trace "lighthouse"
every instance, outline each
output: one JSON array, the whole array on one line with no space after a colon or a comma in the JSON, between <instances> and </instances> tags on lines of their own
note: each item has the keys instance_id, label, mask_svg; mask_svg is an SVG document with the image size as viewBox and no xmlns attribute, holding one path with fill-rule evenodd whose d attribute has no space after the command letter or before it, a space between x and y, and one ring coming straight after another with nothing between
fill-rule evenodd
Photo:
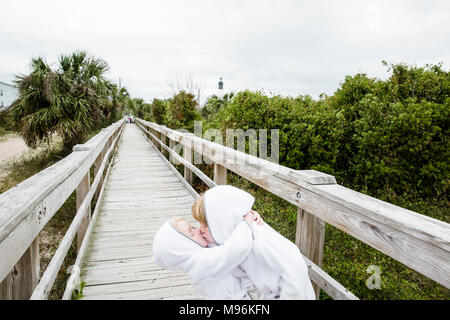
<instances>
[{"instance_id":1,"label":"lighthouse","mask_svg":"<svg viewBox=\"0 0 450 320\"><path fill-rule=\"evenodd\" d=\"M220 90L223 90L223 81L221 76L219 79L218 85L218 89Z\"/></svg>"}]
</instances>

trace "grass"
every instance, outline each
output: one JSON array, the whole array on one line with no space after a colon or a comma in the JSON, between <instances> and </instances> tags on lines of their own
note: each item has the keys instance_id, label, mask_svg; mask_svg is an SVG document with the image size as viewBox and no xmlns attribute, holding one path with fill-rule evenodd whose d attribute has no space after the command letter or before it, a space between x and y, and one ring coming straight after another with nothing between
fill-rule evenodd
<instances>
[{"instance_id":1,"label":"grass","mask_svg":"<svg viewBox=\"0 0 450 320\"><path fill-rule=\"evenodd\" d=\"M3 140L7 139L9 135L14 133L13 131L9 131L5 129L1 126L0 127L0 142L4 141Z\"/></svg>"}]
</instances>

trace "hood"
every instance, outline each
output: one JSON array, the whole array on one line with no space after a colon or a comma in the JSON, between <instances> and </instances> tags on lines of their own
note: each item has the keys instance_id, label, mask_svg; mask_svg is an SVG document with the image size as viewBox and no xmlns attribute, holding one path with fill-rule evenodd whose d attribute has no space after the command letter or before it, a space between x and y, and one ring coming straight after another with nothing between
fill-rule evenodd
<instances>
[{"instance_id":1,"label":"hood","mask_svg":"<svg viewBox=\"0 0 450 320\"><path fill-rule=\"evenodd\" d=\"M157 232L153 240L153 257L155 264L162 268L172 270L170 271L186 270L188 264L191 258L203 248L202 246L175 229L175 227L168 221L166 221Z\"/></svg>"},{"instance_id":2,"label":"hood","mask_svg":"<svg viewBox=\"0 0 450 320\"><path fill-rule=\"evenodd\" d=\"M252 208L255 199L252 195L245 191L229 185L219 185L207 190L204 195L204 210L207 223L214 241L218 244L222 244L229 238L236 227L242 220L244 215Z\"/></svg>"}]
</instances>

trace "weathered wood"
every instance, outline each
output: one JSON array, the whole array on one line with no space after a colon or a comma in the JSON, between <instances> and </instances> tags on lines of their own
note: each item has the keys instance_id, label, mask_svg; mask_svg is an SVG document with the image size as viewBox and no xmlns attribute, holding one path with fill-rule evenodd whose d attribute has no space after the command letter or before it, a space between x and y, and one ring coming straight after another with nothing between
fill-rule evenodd
<instances>
[{"instance_id":1,"label":"weathered wood","mask_svg":"<svg viewBox=\"0 0 450 320\"><path fill-rule=\"evenodd\" d=\"M163 149L167 151L174 158L180 163L181 163L186 167L192 172L196 174L202 181L210 187L217 185L214 181L210 179L210 178L194 165L181 157L173 150L163 144L162 141L157 141ZM141 129L145 131L144 127L140 126ZM147 132L145 132L149 134L151 133Z\"/></svg>"},{"instance_id":2,"label":"weathered wood","mask_svg":"<svg viewBox=\"0 0 450 320\"><path fill-rule=\"evenodd\" d=\"M214 164L214 182L218 185L223 185L227 184L227 168L219 164L215 163Z\"/></svg>"},{"instance_id":3,"label":"weathered wood","mask_svg":"<svg viewBox=\"0 0 450 320\"><path fill-rule=\"evenodd\" d=\"M172 154L171 152L169 155L169 161L173 164L179 164L176 162L178 162ZM171 140L169 140L169 146L171 150L174 150L176 146L177 145L175 141Z\"/></svg>"},{"instance_id":4,"label":"weathered wood","mask_svg":"<svg viewBox=\"0 0 450 320\"><path fill-rule=\"evenodd\" d=\"M297 214L297 222L295 243L299 248L301 252L320 268L322 267L325 232L325 224L322 220L300 208L299 207ZM317 299L319 300L320 288L317 284L313 284Z\"/></svg>"},{"instance_id":5,"label":"weathered wood","mask_svg":"<svg viewBox=\"0 0 450 320\"><path fill-rule=\"evenodd\" d=\"M187 147L188 146L184 146L183 153L184 158L187 162L192 163L193 157L192 149ZM187 166L184 166L184 177L186 181L192 185L193 181L193 174L191 170L189 170Z\"/></svg>"},{"instance_id":6,"label":"weathered wood","mask_svg":"<svg viewBox=\"0 0 450 320\"><path fill-rule=\"evenodd\" d=\"M104 149L103 149L97 158L94 163L94 178L97 176L99 169L103 160L104 155L106 150ZM98 199L99 194L102 187L103 181L104 180L101 180L95 194L95 198Z\"/></svg>"},{"instance_id":7,"label":"weathered wood","mask_svg":"<svg viewBox=\"0 0 450 320\"><path fill-rule=\"evenodd\" d=\"M90 206L91 201L99 183L102 178L102 174L105 168L114 147L114 141L105 155L98 174L92 183L92 187L85 196L72 222L60 243L55 253L43 275L41 280L33 292L31 299L34 300L46 299L50 291L58 273L72 242L88 212L87 210ZM115 141L118 140L120 136L116 135Z\"/></svg>"},{"instance_id":8,"label":"weathered wood","mask_svg":"<svg viewBox=\"0 0 450 320\"><path fill-rule=\"evenodd\" d=\"M74 190L94 162L110 135L121 127L123 121L121 120L102 131L91 139L85 145L86 151L73 152L68 156L57 163L47 168L0 195L0 281L4 279L28 248L45 225L53 216Z\"/></svg>"},{"instance_id":9,"label":"weathered wood","mask_svg":"<svg viewBox=\"0 0 450 320\"><path fill-rule=\"evenodd\" d=\"M76 190L76 210L78 211L80 208L82 203L86 196L89 191L90 185L90 174L89 170L85 176L77 187ZM80 249L81 245L85 233L90 220L91 211L91 207L89 203L84 214L83 212L84 218L81 223L77 233L77 248Z\"/></svg>"},{"instance_id":10,"label":"weathered wood","mask_svg":"<svg viewBox=\"0 0 450 320\"><path fill-rule=\"evenodd\" d=\"M358 298L329 275L318 266L308 259L309 258L304 257L305 262L308 267L311 280L327 293L331 297L336 300L359 300Z\"/></svg>"},{"instance_id":11,"label":"weathered wood","mask_svg":"<svg viewBox=\"0 0 450 320\"><path fill-rule=\"evenodd\" d=\"M130 299L144 297L151 299L166 298L169 291L173 298L191 296L201 298L192 287L188 277L183 274L162 270L153 264L152 253L152 243L154 235L160 226L169 218L175 216L183 216L189 221L193 220L190 209L194 200L191 187L183 177L156 148L151 141L152 136L141 133L136 126L126 126L123 136L123 143L119 145L116 157L101 192L100 206L94 209L94 214L77 258L76 265L80 266L80 281L87 283L83 291L84 299L103 297ZM74 268L64 295L66 299L70 297L78 271ZM139 164L145 162L155 164L142 171ZM136 185L144 188L141 192L131 191ZM138 163L134 160L136 156L140 159Z\"/></svg>"},{"instance_id":12,"label":"weathered wood","mask_svg":"<svg viewBox=\"0 0 450 320\"><path fill-rule=\"evenodd\" d=\"M40 265L39 248L39 240L37 236L28 249L0 285L0 300L20 300L29 299L33 291L39 280Z\"/></svg>"},{"instance_id":13,"label":"weathered wood","mask_svg":"<svg viewBox=\"0 0 450 320\"><path fill-rule=\"evenodd\" d=\"M168 140L167 136L165 136L162 132L161 135L161 142L164 144L159 146L164 149L161 151L165 158L166 157L167 158L169 156L169 152L164 148L162 147L164 146L162 145L167 146L167 140Z\"/></svg>"},{"instance_id":14,"label":"weathered wood","mask_svg":"<svg viewBox=\"0 0 450 320\"><path fill-rule=\"evenodd\" d=\"M81 263L86 253L86 248L88 247L89 241L91 237L93 228L97 219L98 213L102 203L102 197L105 187L104 183L101 188L97 198L98 200L94 209L93 217L90 221L85 235L79 248L77 257L72 269L71 275L67 281L66 289L65 290L62 299L65 300L71 299L73 291L76 285L79 285L78 281L81 268ZM109 163L107 171L105 175L105 180L109 175L114 157L114 155ZM101 164L99 169L101 171ZM115 148L118 146L116 144ZM101 184L101 182L98 183Z\"/></svg>"}]
</instances>

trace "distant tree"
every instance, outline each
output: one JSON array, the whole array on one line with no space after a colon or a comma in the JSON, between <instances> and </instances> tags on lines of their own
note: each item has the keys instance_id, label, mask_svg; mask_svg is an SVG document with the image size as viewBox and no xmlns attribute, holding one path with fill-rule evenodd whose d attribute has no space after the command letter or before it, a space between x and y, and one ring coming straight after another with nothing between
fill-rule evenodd
<instances>
[{"instance_id":1,"label":"distant tree","mask_svg":"<svg viewBox=\"0 0 450 320\"><path fill-rule=\"evenodd\" d=\"M221 97L214 95L210 96L201 110L202 117L206 120L210 120L218 113L221 108L225 106L230 99L234 96L234 93L228 93Z\"/></svg>"},{"instance_id":2,"label":"distant tree","mask_svg":"<svg viewBox=\"0 0 450 320\"><path fill-rule=\"evenodd\" d=\"M122 116L124 116L124 111L126 103L130 96L126 88L124 87L119 88L117 85L114 85L113 89L111 93L111 103L112 101L111 113L110 117L112 121L113 122L117 120Z\"/></svg>"},{"instance_id":3,"label":"distant tree","mask_svg":"<svg viewBox=\"0 0 450 320\"><path fill-rule=\"evenodd\" d=\"M151 121L161 125L165 124L166 108L167 102L163 100L157 99L155 98L152 103L151 106Z\"/></svg>"},{"instance_id":4,"label":"distant tree","mask_svg":"<svg viewBox=\"0 0 450 320\"><path fill-rule=\"evenodd\" d=\"M126 108L136 117L143 119L148 115L149 117L150 113L151 105L144 102L145 101L141 98L135 98L131 99L131 98L126 101Z\"/></svg>"},{"instance_id":5,"label":"distant tree","mask_svg":"<svg viewBox=\"0 0 450 320\"><path fill-rule=\"evenodd\" d=\"M202 119L200 113L197 108L198 107L198 103L193 94L181 91L169 100L166 112L166 122L168 127L176 129L183 128L193 132L194 125L194 121Z\"/></svg>"},{"instance_id":6,"label":"distant tree","mask_svg":"<svg viewBox=\"0 0 450 320\"><path fill-rule=\"evenodd\" d=\"M203 90L201 84L197 82L190 76L183 76L179 75L172 78L173 79L166 82L171 89L172 96L175 96L181 92L192 94L199 104L200 103Z\"/></svg>"}]
</instances>

